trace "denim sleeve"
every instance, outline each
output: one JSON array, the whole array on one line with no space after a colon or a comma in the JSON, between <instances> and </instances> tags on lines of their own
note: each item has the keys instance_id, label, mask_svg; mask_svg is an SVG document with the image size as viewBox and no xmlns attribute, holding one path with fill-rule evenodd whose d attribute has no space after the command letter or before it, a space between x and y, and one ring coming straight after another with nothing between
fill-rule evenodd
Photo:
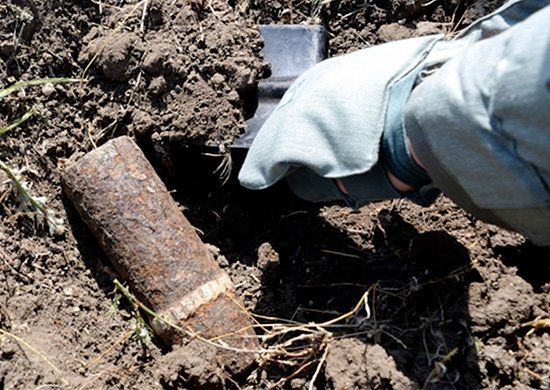
<instances>
[{"instance_id":1,"label":"denim sleeve","mask_svg":"<svg viewBox=\"0 0 550 390\"><path fill-rule=\"evenodd\" d=\"M405 127L415 150L435 183L450 197L473 214L492 223L496 223L523 233L538 245L550 245L550 29L547 24L550 19L550 5L540 9L531 6L533 13L523 20L511 20L509 28L470 46L415 88L406 107L405 116ZM531 4L541 5L549 2L533 1L517 2L526 11Z\"/></svg>"}]
</instances>

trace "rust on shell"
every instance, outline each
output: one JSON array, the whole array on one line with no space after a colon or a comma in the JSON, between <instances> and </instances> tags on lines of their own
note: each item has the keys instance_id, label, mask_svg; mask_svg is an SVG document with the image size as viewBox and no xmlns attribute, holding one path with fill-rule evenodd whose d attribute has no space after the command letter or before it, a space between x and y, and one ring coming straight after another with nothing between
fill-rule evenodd
<instances>
[{"instance_id":1,"label":"rust on shell","mask_svg":"<svg viewBox=\"0 0 550 390\"><path fill-rule=\"evenodd\" d=\"M181 211L152 167L139 148L129 137L124 136L112 140L84 156L65 170L62 179L63 189L110 259L115 267L137 298L167 319L208 339L228 335L220 339L226 344L240 349L256 350L258 346L253 334L249 317L244 313L228 275L220 268ZM251 364L254 358L252 354L220 352L231 367L231 371L240 372ZM151 324L159 336L167 343L180 342L183 334L154 319Z\"/></svg>"}]
</instances>

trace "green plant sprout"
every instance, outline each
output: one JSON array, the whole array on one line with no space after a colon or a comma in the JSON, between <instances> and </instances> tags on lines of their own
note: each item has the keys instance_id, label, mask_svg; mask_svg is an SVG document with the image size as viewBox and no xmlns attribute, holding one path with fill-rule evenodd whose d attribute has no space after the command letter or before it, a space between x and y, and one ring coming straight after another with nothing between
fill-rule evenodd
<instances>
[{"instance_id":1,"label":"green plant sprout","mask_svg":"<svg viewBox=\"0 0 550 390\"><path fill-rule=\"evenodd\" d=\"M41 85L49 83L54 84L60 84L76 82L80 82L80 79L66 78L46 78L44 79L37 79L25 81L18 82L0 91L0 100L9 95L13 93L24 89L30 86L34 86Z\"/></svg>"},{"instance_id":2,"label":"green plant sprout","mask_svg":"<svg viewBox=\"0 0 550 390\"><path fill-rule=\"evenodd\" d=\"M11 181L15 193L18 199L21 209L29 209L36 213L44 219L48 226L50 234L55 235L62 234L65 229L62 219L55 216L54 212L46 206L46 197L40 196L34 196L29 192L29 187L21 178L19 170L11 168L0 159L0 169L6 173ZM0 101L10 94L24 89L30 86L42 85L47 83L56 84L76 82L81 80L68 78L48 78L19 82L14 84L4 89L0 90ZM0 128L0 136L14 129L27 121L39 112L37 108L33 106L22 116L6 126Z\"/></svg>"},{"instance_id":3,"label":"green plant sprout","mask_svg":"<svg viewBox=\"0 0 550 390\"><path fill-rule=\"evenodd\" d=\"M61 235L65 230L64 224L62 219L55 216L54 212L46 207L46 197L40 196L34 196L30 193L27 185L21 178L17 170L9 168L5 163L0 160L0 169L6 173L11 180L13 187L18 199L21 209L29 209L35 212L44 218L48 226L50 235Z\"/></svg>"},{"instance_id":4,"label":"green plant sprout","mask_svg":"<svg viewBox=\"0 0 550 390\"><path fill-rule=\"evenodd\" d=\"M130 325L131 332L138 341L142 344L151 344L154 337L154 332L144 319L140 310L140 306L133 300L128 300L132 306ZM115 281L115 287L114 295L110 310L111 314L117 313L120 308L120 303L124 293L129 291L122 285Z\"/></svg>"},{"instance_id":5,"label":"green plant sprout","mask_svg":"<svg viewBox=\"0 0 550 390\"><path fill-rule=\"evenodd\" d=\"M38 113L38 109L34 106L26 112L26 113L16 120L8 125L4 127L0 127L0 135L1 135L19 126L30 119L32 117L36 114Z\"/></svg>"}]
</instances>

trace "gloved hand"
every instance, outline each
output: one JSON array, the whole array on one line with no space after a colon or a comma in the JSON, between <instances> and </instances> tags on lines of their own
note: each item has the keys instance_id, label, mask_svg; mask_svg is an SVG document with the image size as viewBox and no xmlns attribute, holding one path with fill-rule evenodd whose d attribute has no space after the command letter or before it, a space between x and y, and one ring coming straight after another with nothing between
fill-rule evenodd
<instances>
[{"instance_id":1,"label":"gloved hand","mask_svg":"<svg viewBox=\"0 0 550 390\"><path fill-rule=\"evenodd\" d=\"M398 197L406 194L399 193L388 181L388 171L421 192L412 196L418 203L429 203L430 199L424 198L421 189L429 182L429 178L414 162L406 145L403 127L403 110L421 72L432 72L471 43L507 27L511 19L499 15L481 19L458 39L446 40L441 35L416 38L388 43L324 61L302 74L287 91L254 140L239 175L240 184L251 189L264 189L287 176L291 188L298 196L315 202L342 198L355 208L369 201ZM332 179L343 178L340 187Z\"/></svg>"},{"instance_id":2,"label":"gloved hand","mask_svg":"<svg viewBox=\"0 0 550 390\"><path fill-rule=\"evenodd\" d=\"M442 36L430 36L394 42L362 50L343 56L327 60L313 67L298 78L283 97L254 140L239 175L240 184L251 189L263 189L288 176L291 188L297 195L309 200L320 201L343 197L340 190L330 179L355 177L343 180L350 196L359 203L367 201L399 197L399 193L388 183L384 170L379 165L379 152L382 133L392 128L401 131L402 111L426 57L436 42L441 40Z\"/></svg>"}]
</instances>

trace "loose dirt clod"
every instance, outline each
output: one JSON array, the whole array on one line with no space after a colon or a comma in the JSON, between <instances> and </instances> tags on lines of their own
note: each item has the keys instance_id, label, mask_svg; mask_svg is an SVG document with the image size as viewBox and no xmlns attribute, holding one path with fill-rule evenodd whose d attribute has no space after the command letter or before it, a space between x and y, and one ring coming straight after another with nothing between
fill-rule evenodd
<instances>
[{"instance_id":1,"label":"loose dirt clod","mask_svg":"<svg viewBox=\"0 0 550 390\"><path fill-rule=\"evenodd\" d=\"M368 345L353 339L333 340L329 347L329 351L326 362L326 373L329 382L334 390L354 389L371 389L375 390L391 388L397 390L405 390L414 388L414 384L400 371L396 368L395 361L387 353L384 349L377 345Z\"/></svg>"}]
</instances>

